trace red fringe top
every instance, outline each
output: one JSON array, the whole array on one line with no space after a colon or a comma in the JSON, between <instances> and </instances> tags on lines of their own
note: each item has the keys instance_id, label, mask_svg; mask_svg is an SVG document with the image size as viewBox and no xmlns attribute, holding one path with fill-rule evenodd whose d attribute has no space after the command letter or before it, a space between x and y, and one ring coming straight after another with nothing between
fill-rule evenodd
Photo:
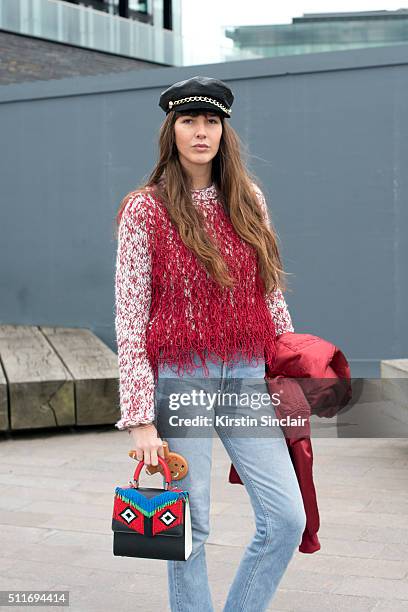
<instances>
[{"instance_id":1,"label":"red fringe top","mask_svg":"<svg viewBox=\"0 0 408 612\"><path fill-rule=\"evenodd\" d=\"M221 287L209 274L197 257L184 245L163 204L154 193L130 195L122 214L119 230L115 285L116 295L116 316L115 321L118 349L121 419L114 425L119 429L154 421L154 390L157 380L159 363L167 363L177 374L190 373L202 364L208 376L207 362L219 357L230 365L242 358L255 363L262 359L273 368L276 352L275 336L287 331L294 331L290 315L280 289L267 296L264 292L264 284L258 272L256 251L237 235L219 197L216 186L212 184L209 188L192 191L193 201L201 212L206 231L215 242L227 265L230 273L237 282L233 288ZM258 187L254 185L266 221L269 221L265 199ZM197 364L193 358L195 351L202 362Z\"/></svg>"}]
</instances>

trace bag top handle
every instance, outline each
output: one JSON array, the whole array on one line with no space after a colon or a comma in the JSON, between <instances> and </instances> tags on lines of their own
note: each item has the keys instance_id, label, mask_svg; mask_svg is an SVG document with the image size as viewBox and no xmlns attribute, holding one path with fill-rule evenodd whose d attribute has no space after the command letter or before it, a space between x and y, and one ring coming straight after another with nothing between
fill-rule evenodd
<instances>
[{"instance_id":1,"label":"bag top handle","mask_svg":"<svg viewBox=\"0 0 408 612\"><path fill-rule=\"evenodd\" d=\"M171 482L171 472L169 467L166 461L162 457L158 456L158 460L164 471L164 476L165 484L164 488L166 491L169 487ZM135 470L132 484L134 488L138 488L139 484L139 478L142 467L147 464L145 464L144 460L140 460Z\"/></svg>"}]
</instances>

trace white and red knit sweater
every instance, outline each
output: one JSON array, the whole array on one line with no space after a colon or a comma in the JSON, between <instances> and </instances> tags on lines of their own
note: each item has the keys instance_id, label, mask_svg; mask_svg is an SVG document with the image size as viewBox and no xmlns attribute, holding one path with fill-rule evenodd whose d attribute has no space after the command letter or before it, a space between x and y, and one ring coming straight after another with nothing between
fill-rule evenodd
<instances>
[{"instance_id":1,"label":"white and red knit sweater","mask_svg":"<svg viewBox=\"0 0 408 612\"><path fill-rule=\"evenodd\" d=\"M163 204L153 192L146 194L131 194L123 209L119 227L115 285L116 311L115 323L118 351L119 383L121 418L115 425L120 431L134 425L154 422L154 393L159 363L164 362L180 373L189 372L198 367L193 358L194 351L198 353L205 369L209 351L230 363L243 356L252 361L261 357L272 366L275 356L275 338L281 333L294 330L286 303L280 288L266 296L257 267L256 251L237 235L219 198L216 185L205 188L192 191L193 201L201 213L207 233L212 237L228 266L229 273L239 281L234 288L222 288L215 282L195 255L184 245ZM260 189L254 185L265 220L270 223L265 199Z\"/></svg>"}]
</instances>

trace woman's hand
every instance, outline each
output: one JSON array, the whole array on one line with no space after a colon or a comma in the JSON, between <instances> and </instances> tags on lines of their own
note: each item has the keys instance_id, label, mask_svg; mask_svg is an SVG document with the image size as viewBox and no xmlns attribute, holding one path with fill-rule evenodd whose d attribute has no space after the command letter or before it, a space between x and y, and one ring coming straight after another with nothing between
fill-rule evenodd
<instances>
[{"instance_id":1,"label":"woman's hand","mask_svg":"<svg viewBox=\"0 0 408 612\"><path fill-rule=\"evenodd\" d=\"M133 444L133 448L136 452L136 457L138 461L143 460L146 465L158 466L158 455L164 458L164 452L161 438L158 435L156 427L153 423L149 423L128 429L132 438Z\"/></svg>"}]
</instances>

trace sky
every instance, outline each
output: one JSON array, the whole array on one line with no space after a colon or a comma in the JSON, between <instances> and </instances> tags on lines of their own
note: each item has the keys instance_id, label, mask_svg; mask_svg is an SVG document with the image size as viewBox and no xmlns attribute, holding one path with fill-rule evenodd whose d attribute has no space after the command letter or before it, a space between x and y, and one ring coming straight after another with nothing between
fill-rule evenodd
<instances>
[{"instance_id":1,"label":"sky","mask_svg":"<svg viewBox=\"0 0 408 612\"><path fill-rule=\"evenodd\" d=\"M189 48L202 47L196 53L203 53L204 49L211 55L211 48L222 43L222 26L273 24L290 24L293 17L299 17L306 13L312 13L323 12L327 13L336 12L384 10L392 11L403 8L408 9L408 0L381 0L346 0L340 1L324 0L287 0L280 2L272 0L182 0L182 36L189 40ZM229 46L233 42L228 40L224 46Z\"/></svg>"}]
</instances>

